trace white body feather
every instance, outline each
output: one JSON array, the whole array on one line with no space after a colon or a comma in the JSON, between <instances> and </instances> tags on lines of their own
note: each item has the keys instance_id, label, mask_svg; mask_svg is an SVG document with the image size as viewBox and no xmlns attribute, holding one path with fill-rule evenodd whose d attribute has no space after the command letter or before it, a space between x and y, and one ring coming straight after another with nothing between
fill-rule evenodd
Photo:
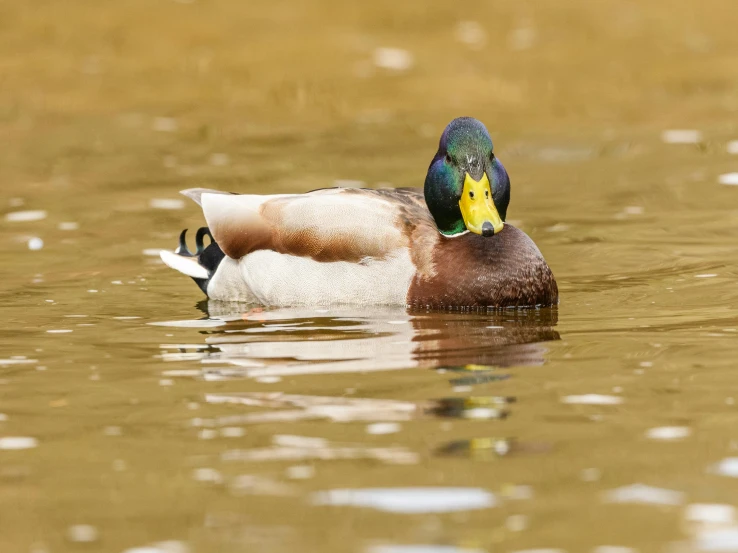
<instances>
[{"instance_id":1,"label":"white body feather","mask_svg":"<svg viewBox=\"0 0 738 553\"><path fill-rule=\"evenodd\" d=\"M278 306L347 304L368 305L402 305L406 303L407 292L415 270L408 252L400 252L384 260L370 260L359 264L348 262L319 262L308 258L282 254L268 250L260 250L247 255L239 261L240 273L245 286L260 304ZM218 299L222 291L216 286L208 286L208 296Z\"/></svg>"}]
</instances>

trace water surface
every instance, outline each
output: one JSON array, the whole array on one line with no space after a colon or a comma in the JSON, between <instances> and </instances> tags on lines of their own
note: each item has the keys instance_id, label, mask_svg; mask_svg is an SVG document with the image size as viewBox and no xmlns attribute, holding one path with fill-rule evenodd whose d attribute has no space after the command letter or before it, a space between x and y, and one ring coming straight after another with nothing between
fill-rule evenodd
<instances>
[{"instance_id":1,"label":"water surface","mask_svg":"<svg viewBox=\"0 0 738 553\"><path fill-rule=\"evenodd\" d=\"M3 6L4 75L0 162L2 334L0 345L0 542L3 552L268 552L471 553L535 549L608 553L638 551L738 551L738 464L735 348L738 335L738 191L724 175L738 171L735 153L736 38L722 2L677 2L666 11L655 5L571 2L562 7L488 3L462 18L445 5L430 3L421 10L392 4L355 8L324 2L314 10L278 1L246 11L225 1L90 6L84 3ZM201 226L200 210L176 192L195 185L252 193L297 192L337 184L419 186L443 126L452 116L472 114L487 122L513 184L509 218L536 241L558 278L562 302L557 309L479 313L428 313L385 308L275 309L204 301L195 284L161 265L155 251L174 247L181 228Z\"/></svg>"}]
</instances>

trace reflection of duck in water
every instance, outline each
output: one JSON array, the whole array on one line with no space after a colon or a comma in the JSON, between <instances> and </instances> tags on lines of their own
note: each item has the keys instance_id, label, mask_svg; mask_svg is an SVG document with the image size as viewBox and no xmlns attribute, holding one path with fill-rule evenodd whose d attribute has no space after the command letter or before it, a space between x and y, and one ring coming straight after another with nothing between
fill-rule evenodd
<instances>
[{"instance_id":1,"label":"reflection of duck in water","mask_svg":"<svg viewBox=\"0 0 738 553\"><path fill-rule=\"evenodd\" d=\"M541 343L561 339L554 329L558 321L557 309L553 309L513 311L494 314L491 318L486 316L452 314L419 316L412 321L415 333L415 356L421 365L428 360L441 365L474 365L489 366L540 365L544 363L544 355L547 350Z\"/></svg>"},{"instance_id":2,"label":"reflection of duck in water","mask_svg":"<svg viewBox=\"0 0 738 553\"><path fill-rule=\"evenodd\" d=\"M321 304L396 305L434 308L532 306L552 305L558 303L558 290L553 275L535 244L524 232L504 222L510 197L510 184L507 173L494 154L492 141L484 125L473 118L459 118L448 124L427 173L424 191L417 189L374 190L364 189L323 189L304 194L270 195L235 195L198 188L182 192L201 205L214 242L203 248L204 228L198 234L198 254L189 254L183 236L177 252L161 252L164 263L192 277L210 298L270 305L317 305Z\"/></svg>"},{"instance_id":3,"label":"reflection of duck in water","mask_svg":"<svg viewBox=\"0 0 738 553\"><path fill-rule=\"evenodd\" d=\"M325 310L287 308L270 310L249 310L247 305L210 300L206 307L209 315L227 321L223 326L209 329L207 343L220 351L211 355L207 369L215 375L243 377L284 376L295 374L383 371L423 367L478 365L502 367L516 365L540 365L544 363L547 349L542 342L560 339L554 328L557 322L556 309L517 310L487 314L410 314L402 308L336 308ZM221 362L229 368L216 368L215 363Z\"/></svg>"}]
</instances>

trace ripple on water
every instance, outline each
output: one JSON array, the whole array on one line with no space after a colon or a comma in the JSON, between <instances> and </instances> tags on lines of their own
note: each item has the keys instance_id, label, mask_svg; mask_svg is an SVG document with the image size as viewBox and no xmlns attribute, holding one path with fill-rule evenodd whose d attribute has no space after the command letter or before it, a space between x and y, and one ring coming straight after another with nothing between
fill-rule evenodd
<instances>
[{"instance_id":1,"label":"ripple on water","mask_svg":"<svg viewBox=\"0 0 738 553\"><path fill-rule=\"evenodd\" d=\"M401 425L397 423L388 422L386 423L376 423L370 424L366 426L366 432L369 434L378 435L391 434L399 432L401 428Z\"/></svg>"},{"instance_id":2,"label":"ripple on water","mask_svg":"<svg viewBox=\"0 0 738 553\"><path fill-rule=\"evenodd\" d=\"M369 398L356 398L287 394L280 392L253 392L238 394L206 394L205 401L212 404L228 403L254 407L276 408L292 406L292 410L274 410L244 414L238 419L243 423L252 423L276 421L288 422L301 420L326 419L338 422L370 421L385 422L400 422L409 420L418 413L417 403Z\"/></svg>"},{"instance_id":3,"label":"ripple on water","mask_svg":"<svg viewBox=\"0 0 738 553\"><path fill-rule=\"evenodd\" d=\"M718 177L718 181L720 184L733 186L738 185L738 172L729 173L723 174Z\"/></svg>"},{"instance_id":4,"label":"ripple on water","mask_svg":"<svg viewBox=\"0 0 738 553\"><path fill-rule=\"evenodd\" d=\"M455 546L445 545L415 544L402 545L400 544L390 544L382 545L372 545L366 548L366 553L487 553L487 550L472 548L464 548Z\"/></svg>"},{"instance_id":5,"label":"ripple on water","mask_svg":"<svg viewBox=\"0 0 738 553\"><path fill-rule=\"evenodd\" d=\"M672 427L657 427L647 430L646 437L651 439L664 441L684 439L691 435L691 429L687 427L670 426Z\"/></svg>"},{"instance_id":6,"label":"ripple on water","mask_svg":"<svg viewBox=\"0 0 738 553\"><path fill-rule=\"evenodd\" d=\"M0 359L0 366L10 365L27 364L31 364L38 363L38 359L31 359L11 357L6 359Z\"/></svg>"},{"instance_id":7,"label":"ripple on water","mask_svg":"<svg viewBox=\"0 0 738 553\"><path fill-rule=\"evenodd\" d=\"M450 487L424 488L376 488L354 489L339 489L317 492L311 495L311 501L313 505L366 507L389 512L405 514L440 513L482 509L491 508L497 506L497 500L494 494L481 488L454 488Z\"/></svg>"},{"instance_id":8,"label":"ripple on water","mask_svg":"<svg viewBox=\"0 0 738 553\"><path fill-rule=\"evenodd\" d=\"M315 476L315 468L310 465L295 465L288 467L285 471L285 476L290 479L300 480L309 479Z\"/></svg>"},{"instance_id":9,"label":"ripple on water","mask_svg":"<svg viewBox=\"0 0 738 553\"><path fill-rule=\"evenodd\" d=\"M157 326L181 328L207 328L223 326L227 323L226 322L218 319L201 319L197 320L181 320L171 321L151 322L146 324L153 326Z\"/></svg>"},{"instance_id":10,"label":"ripple on water","mask_svg":"<svg viewBox=\"0 0 738 553\"><path fill-rule=\"evenodd\" d=\"M351 310L304 310L299 318L294 310L263 310L249 308L241 312L224 311L214 318L152 322L151 326L172 327L169 343L161 343L159 360L180 364L161 375L160 384L170 385L173 377L199 377L204 380L248 376L264 383L290 382L288 375L300 376L412 369L440 383L441 389L449 390L446 380L419 363L419 354L433 354L422 361L431 369L442 366L439 372L473 380L457 384L467 393L477 385L490 385L509 376L498 374L500 367L543 364L546 350L536 342L558 338L548 325L510 329L493 318L439 319L387 311L373 317ZM191 474L192 485L215 486L229 495L300 496L301 480L310 480L321 467L332 461L370 462L374 465L419 465L423 454L403 444L378 447L364 442L393 438L369 438L365 434L392 434L407 428L417 419L444 418L493 420L504 417L515 396L478 395L471 397L444 397L440 389L432 397L413 401L348 397L356 392L349 381L327 395L291 394L280 392L224 392L228 389L204 386L203 410L213 410L196 421L188 432L191 439L207 440L209 447L222 448L216 462L227 464L198 463ZM339 488L310 495L312 504L362 507L395 513L438 513L485 509L497 506L499 497L507 500L532 498L532 488L521 486L494 493L480 488ZM252 431L244 441L232 441L246 436L245 425L265 423L277 424L313 420L357 424L358 434L353 441L335 441L322 437L277 433L265 447L256 440L261 429ZM548 445L514 445L508 438L467 440L461 449L502 456L512 451L548 451ZM457 353L484 339L486 357L470 361ZM520 516L507 517L506 528L517 533L527 527L527 518ZM265 463L279 468L283 481L259 473ZM159 543L128 551L162 553ZM442 343L418 341L417 336L438 336ZM115 471L131 470L122 460L112 463ZM238 466L247 467L253 474L232 474ZM482 551L442 546L455 553ZM215 416L215 409L233 409L235 413ZM106 434L116 436L118 427L107 427ZM452 352L446 358L438 355L439 348ZM197 343L196 335L205 335L203 344Z\"/></svg>"},{"instance_id":11,"label":"ripple on water","mask_svg":"<svg viewBox=\"0 0 738 553\"><path fill-rule=\"evenodd\" d=\"M703 141L703 135L699 130L687 129L672 129L668 130L663 130L661 137L663 142L670 144L696 144Z\"/></svg>"},{"instance_id":12,"label":"ripple on water","mask_svg":"<svg viewBox=\"0 0 738 553\"><path fill-rule=\"evenodd\" d=\"M687 523L697 523L701 525L709 524L710 525L717 525L734 524L736 521L736 507L726 504L712 504L697 503L686 505L684 513L684 518Z\"/></svg>"},{"instance_id":13,"label":"ripple on water","mask_svg":"<svg viewBox=\"0 0 738 553\"><path fill-rule=\"evenodd\" d=\"M494 437L479 437L474 439L454 440L441 445L435 451L436 455L456 457L469 458L481 461L490 461L510 455L523 455L549 453L553 445L548 442L521 442L515 439Z\"/></svg>"},{"instance_id":14,"label":"ripple on water","mask_svg":"<svg viewBox=\"0 0 738 553\"><path fill-rule=\"evenodd\" d=\"M199 482L206 482L215 484L219 484L223 482L223 475L217 470L213 468L198 468L193 471L192 476L193 479Z\"/></svg>"},{"instance_id":15,"label":"ripple on water","mask_svg":"<svg viewBox=\"0 0 738 553\"><path fill-rule=\"evenodd\" d=\"M78 524L69 527L67 530L67 536L70 541L78 543L91 543L97 541L99 538L99 532L96 527L88 524Z\"/></svg>"},{"instance_id":16,"label":"ripple on water","mask_svg":"<svg viewBox=\"0 0 738 553\"><path fill-rule=\"evenodd\" d=\"M0 437L0 450L21 450L34 448L38 446L38 439L31 437L16 437L10 436L8 437Z\"/></svg>"},{"instance_id":17,"label":"ripple on water","mask_svg":"<svg viewBox=\"0 0 738 553\"><path fill-rule=\"evenodd\" d=\"M561 398L562 403L573 404L596 405L618 405L623 403L623 398L618 396L605 395L599 394L587 394L583 395L572 395Z\"/></svg>"},{"instance_id":18,"label":"ripple on water","mask_svg":"<svg viewBox=\"0 0 738 553\"><path fill-rule=\"evenodd\" d=\"M724 476L726 476L734 478L738 478L738 457L730 457L722 460L716 464L711 468L711 472Z\"/></svg>"},{"instance_id":19,"label":"ripple on water","mask_svg":"<svg viewBox=\"0 0 738 553\"><path fill-rule=\"evenodd\" d=\"M641 484L634 484L607 491L603 495L604 501L608 503L634 503L660 505L679 505L685 502L685 495L683 492L659 488Z\"/></svg>"},{"instance_id":20,"label":"ripple on water","mask_svg":"<svg viewBox=\"0 0 738 553\"><path fill-rule=\"evenodd\" d=\"M123 553L190 553L191 549L185 542L173 540L170 541L158 542L148 545L124 550Z\"/></svg>"},{"instance_id":21,"label":"ripple on water","mask_svg":"<svg viewBox=\"0 0 738 553\"><path fill-rule=\"evenodd\" d=\"M563 549L549 548L536 548L535 549L517 550L511 553L566 553Z\"/></svg>"},{"instance_id":22,"label":"ripple on water","mask_svg":"<svg viewBox=\"0 0 738 553\"><path fill-rule=\"evenodd\" d=\"M42 249L44 245L44 240L38 237L33 237L28 240L27 245L29 250L33 251L37 251Z\"/></svg>"},{"instance_id":23,"label":"ripple on water","mask_svg":"<svg viewBox=\"0 0 738 553\"><path fill-rule=\"evenodd\" d=\"M300 462L316 460L328 461L335 460L368 459L379 461L387 464L408 465L416 464L420 461L418 454L405 447L369 447L363 444L353 443L347 443L333 444L324 438L286 435L277 435L272 437L272 445L268 447L236 450L227 450L221 454L221 460L225 462L275 462L279 461ZM205 429L200 432L209 431Z\"/></svg>"},{"instance_id":24,"label":"ripple on water","mask_svg":"<svg viewBox=\"0 0 738 553\"><path fill-rule=\"evenodd\" d=\"M710 530L700 533L694 540L694 545L698 551L726 553L735 553L738 549L738 526L731 528L723 528L714 530Z\"/></svg>"},{"instance_id":25,"label":"ripple on water","mask_svg":"<svg viewBox=\"0 0 738 553\"><path fill-rule=\"evenodd\" d=\"M406 50L393 47L380 47L375 49L373 56L374 65L380 68L401 72L410 69L414 63L414 58L413 54Z\"/></svg>"},{"instance_id":26,"label":"ripple on water","mask_svg":"<svg viewBox=\"0 0 738 553\"><path fill-rule=\"evenodd\" d=\"M185 205L184 200L178 199L158 198L149 200L149 207L154 209L171 210L175 210L184 209Z\"/></svg>"},{"instance_id":27,"label":"ripple on water","mask_svg":"<svg viewBox=\"0 0 738 553\"><path fill-rule=\"evenodd\" d=\"M7 213L5 216L5 220L9 222L31 222L43 220L47 217L47 211L43 210L27 210L25 211L19 211Z\"/></svg>"}]
</instances>

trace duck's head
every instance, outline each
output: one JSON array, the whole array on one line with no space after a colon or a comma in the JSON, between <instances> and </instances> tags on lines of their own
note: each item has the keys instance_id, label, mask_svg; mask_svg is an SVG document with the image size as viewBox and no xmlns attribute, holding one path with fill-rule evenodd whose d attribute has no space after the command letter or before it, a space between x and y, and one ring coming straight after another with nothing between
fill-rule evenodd
<instances>
[{"instance_id":1,"label":"duck's head","mask_svg":"<svg viewBox=\"0 0 738 553\"><path fill-rule=\"evenodd\" d=\"M490 237L503 229L510 197L510 183L506 170L494 154L492 140L485 126L479 121L470 117L461 117L453 120L445 129L440 140L439 148L431 163L426 176L424 190L426 203L441 233L448 236L468 231Z\"/></svg>"}]
</instances>

